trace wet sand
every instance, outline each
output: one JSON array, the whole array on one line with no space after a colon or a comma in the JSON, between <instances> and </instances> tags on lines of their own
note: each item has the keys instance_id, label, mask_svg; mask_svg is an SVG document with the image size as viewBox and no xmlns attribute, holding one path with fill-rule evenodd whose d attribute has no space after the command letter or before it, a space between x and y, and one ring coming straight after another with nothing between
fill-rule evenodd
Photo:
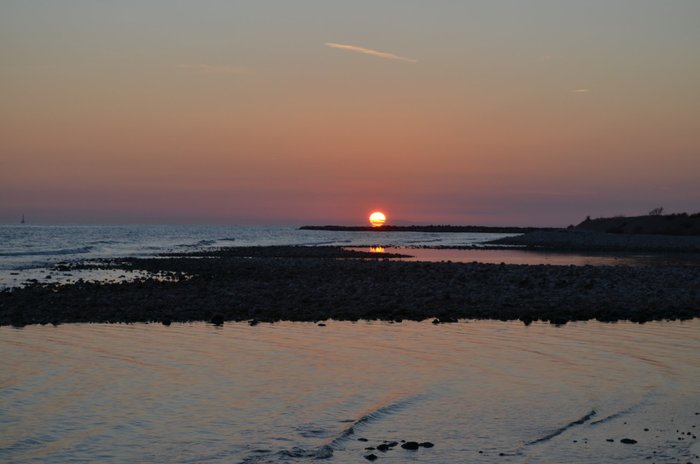
<instances>
[{"instance_id":1,"label":"wet sand","mask_svg":"<svg viewBox=\"0 0 700 464\"><path fill-rule=\"evenodd\" d=\"M241 247L212 252L144 259L122 259L103 263L103 267L110 269L139 270L170 275L168 282L156 276L120 283L79 282L68 285L34 283L26 287L0 293L0 326L72 322L144 322L209 321L219 324L228 321L272 322L283 320L301 321L346 320L385 320L390 321L434 319L436 323L468 319L520 320L527 324L538 319L560 325L574 320L641 321L700 318L700 266L568 266L396 261L380 258L375 254L353 252L334 247Z\"/></svg>"}]
</instances>

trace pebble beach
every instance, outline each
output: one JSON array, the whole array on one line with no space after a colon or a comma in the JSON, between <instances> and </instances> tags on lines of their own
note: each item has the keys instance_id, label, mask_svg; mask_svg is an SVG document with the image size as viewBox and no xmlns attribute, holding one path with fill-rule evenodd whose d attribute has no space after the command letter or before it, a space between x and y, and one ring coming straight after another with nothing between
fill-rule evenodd
<instances>
[{"instance_id":1,"label":"pebble beach","mask_svg":"<svg viewBox=\"0 0 700 464\"><path fill-rule=\"evenodd\" d=\"M278 321L371 320L395 321L432 319L436 323L454 322L460 319L521 320L525 325L537 320L559 325L570 321L593 320L610 322L624 320L640 322L700 318L700 266L564 266L434 262L398 262L385 255L378 259L374 254L346 250L339 247L240 247L208 252L104 261L101 268L145 271L150 274L129 282L113 283L80 281L68 285L37 283L0 293L0 325L19 325L76 322L162 322L208 321L220 325L227 321L272 322ZM62 265L63 272L82 265Z\"/></svg>"}]
</instances>

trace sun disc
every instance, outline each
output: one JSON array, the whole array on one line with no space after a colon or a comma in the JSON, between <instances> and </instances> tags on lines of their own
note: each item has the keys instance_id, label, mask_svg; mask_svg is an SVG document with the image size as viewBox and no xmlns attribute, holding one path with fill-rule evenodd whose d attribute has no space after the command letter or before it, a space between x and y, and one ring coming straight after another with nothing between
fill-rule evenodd
<instances>
[{"instance_id":1,"label":"sun disc","mask_svg":"<svg viewBox=\"0 0 700 464\"><path fill-rule=\"evenodd\" d=\"M369 220L372 226L375 227L379 227L385 224L386 220L386 217L384 213L378 211L374 211L369 217Z\"/></svg>"}]
</instances>

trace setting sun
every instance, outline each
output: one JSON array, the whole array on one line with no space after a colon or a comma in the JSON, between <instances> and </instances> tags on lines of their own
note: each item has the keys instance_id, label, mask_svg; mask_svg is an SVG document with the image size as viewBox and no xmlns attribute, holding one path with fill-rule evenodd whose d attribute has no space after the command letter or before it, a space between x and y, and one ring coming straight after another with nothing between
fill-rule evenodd
<instances>
[{"instance_id":1,"label":"setting sun","mask_svg":"<svg viewBox=\"0 0 700 464\"><path fill-rule=\"evenodd\" d=\"M386 221L386 215L381 212L376 211L372 213L369 217L370 224L374 227L378 227L384 225Z\"/></svg>"}]
</instances>

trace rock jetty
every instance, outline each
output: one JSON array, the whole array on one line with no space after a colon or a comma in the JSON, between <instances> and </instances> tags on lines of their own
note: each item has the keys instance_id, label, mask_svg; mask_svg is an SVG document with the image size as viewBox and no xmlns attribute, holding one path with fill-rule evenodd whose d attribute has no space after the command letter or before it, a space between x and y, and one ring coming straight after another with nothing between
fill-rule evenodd
<instances>
[{"instance_id":1,"label":"rock jetty","mask_svg":"<svg viewBox=\"0 0 700 464\"><path fill-rule=\"evenodd\" d=\"M401 226L393 225L371 226L351 226L329 225L308 225L300 227L300 230L333 231L352 232L360 231L363 232L416 232L439 233L524 233L540 230L557 230L552 228L493 226L468 226L446 225L417 225Z\"/></svg>"}]
</instances>

